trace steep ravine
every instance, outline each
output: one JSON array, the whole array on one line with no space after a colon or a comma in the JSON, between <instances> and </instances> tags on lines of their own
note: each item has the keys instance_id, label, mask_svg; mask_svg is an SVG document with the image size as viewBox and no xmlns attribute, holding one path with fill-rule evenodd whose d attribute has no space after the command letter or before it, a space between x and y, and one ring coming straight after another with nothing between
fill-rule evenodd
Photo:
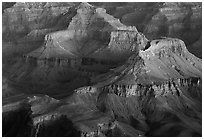
<instances>
[{"instance_id":1,"label":"steep ravine","mask_svg":"<svg viewBox=\"0 0 204 139\"><path fill-rule=\"evenodd\" d=\"M44 36L44 42L37 47L33 43L32 50L30 43L18 36L17 40L21 40L24 43L29 44L27 49L25 45L14 51L13 42L11 48L8 42L6 47L12 51L4 54L3 82L2 123L3 128L2 136L7 137L23 136L32 137L69 136L73 137L77 136L88 137L137 137L144 136L151 137L202 136L202 60L189 52L185 43L181 39L164 37L154 40L149 40L133 26L126 26L113 16L108 14L108 9L98 8L88 3L71 4L45 3L27 4L18 3L13 6L5 10L5 14L11 15L9 11L19 11L16 15L23 15L27 13L20 10L19 5L28 10L31 8L43 11L42 16L39 20L51 12L56 13L57 17L49 17L54 18L49 28L42 27L38 32L51 29L52 32L48 32L40 37ZM39 27L42 23L47 22L47 18L36 24L36 28L30 32L32 38L32 32ZM63 29L56 31L51 26L63 24ZM18 33L26 31L22 28ZM11 59L7 59L10 55L14 55ZM62 19L56 24L56 19ZM14 22L20 21L18 17Z\"/></svg>"}]
</instances>

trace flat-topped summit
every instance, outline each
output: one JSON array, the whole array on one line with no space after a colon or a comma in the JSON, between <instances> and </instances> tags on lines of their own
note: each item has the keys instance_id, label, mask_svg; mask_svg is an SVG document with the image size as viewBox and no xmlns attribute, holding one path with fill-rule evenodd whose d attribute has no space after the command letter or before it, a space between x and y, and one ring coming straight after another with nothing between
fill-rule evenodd
<instances>
[{"instance_id":1,"label":"flat-topped summit","mask_svg":"<svg viewBox=\"0 0 204 139\"><path fill-rule=\"evenodd\" d=\"M63 30L55 32L50 33L45 36L45 41L43 46L35 51L28 54L30 56L38 58L38 57L45 58L50 58L57 57L66 58L88 57L96 59L99 59L115 61L120 61L126 59L133 51L137 51L143 48L147 42L145 36L137 31L136 27L123 25L119 20L108 14L107 14L105 9L101 8L97 8L87 3L82 3L77 6L77 13L72 19L67 29L68 30ZM52 52L45 49L52 49ZM46 54L50 52L53 54ZM54 54L55 50L57 52Z\"/></svg>"},{"instance_id":2,"label":"flat-topped summit","mask_svg":"<svg viewBox=\"0 0 204 139\"><path fill-rule=\"evenodd\" d=\"M202 76L202 63L201 59L197 58L187 50L185 45L183 41L178 39L172 38L164 38L159 40L155 40L151 42L149 48L142 50L140 50L138 54L134 54L129 58L125 64L111 71L103 76L102 75L94 80L101 85L116 83L121 84L151 84L154 82L158 82L172 79L183 78L188 78L192 77L201 78Z\"/></svg>"},{"instance_id":3,"label":"flat-topped summit","mask_svg":"<svg viewBox=\"0 0 204 139\"><path fill-rule=\"evenodd\" d=\"M183 17L176 3L168 3L167 8L162 12L160 7L162 3L106 3L101 5L100 3L94 3L92 4L104 8L98 8L87 3L37 3L21 3L11 8L21 13L15 15L15 11L9 11L5 10L5 17L12 20L4 20L4 24L12 24L11 29L20 30L24 25L25 21L33 19L31 22L26 22L26 27L32 27L28 34L23 34L27 39L19 40L13 48L13 44L7 44L3 41L3 77L2 91L3 103L2 120L3 136L126 136L139 136L202 136L202 60L196 57L187 50L185 41L180 40L176 35L171 38L163 37L159 39L149 40L141 33L138 30L142 31L146 25L138 26L138 24L146 24L149 18L156 20L158 17L158 22L149 22L149 29L152 29L152 33L157 32L161 28L165 30L165 17L173 20L178 18L183 23ZM126 18L136 21L137 24L125 24L121 15L130 13ZM189 29L184 28L178 24L182 31L189 32L191 24L184 25ZM22 26L11 21L17 17L19 22ZM21 7L27 7L25 11L21 11ZM33 41L27 42L30 38L34 38L34 44ZM37 42L43 37L44 41ZM168 7L170 7L170 14L168 14ZM16 33L10 32L14 37ZM185 8L185 4L179 6ZM186 24L190 21L185 19ZM154 16L155 14L159 12L158 16ZM183 9L185 14L187 9ZM160 15L165 12L165 16ZM49 24L54 20L54 24ZM190 35L194 38L194 33ZM195 17L190 15L188 18ZM193 10L191 7L187 10ZM32 15L31 18L26 15ZM5 31L10 28L4 28ZM44 15L41 17L36 15ZM193 14L196 12L189 12Z\"/></svg>"},{"instance_id":4,"label":"flat-topped summit","mask_svg":"<svg viewBox=\"0 0 204 139\"><path fill-rule=\"evenodd\" d=\"M165 56L167 57L170 56L171 53L174 53L182 56L186 54L190 54L189 53L186 47L184 42L182 40L175 38L164 38L160 39L154 40L149 43L149 48L146 48L145 51L141 51L141 56L144 56L145 55L149 57L152 55L153 56L157 55L158 57Z\"/></svg>"}]
</instances>

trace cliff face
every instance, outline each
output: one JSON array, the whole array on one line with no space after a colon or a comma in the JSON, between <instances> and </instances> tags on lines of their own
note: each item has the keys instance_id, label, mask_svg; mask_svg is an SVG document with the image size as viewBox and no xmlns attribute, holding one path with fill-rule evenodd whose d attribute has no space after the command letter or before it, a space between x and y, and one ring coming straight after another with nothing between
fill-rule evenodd
<instances>
[{"instance_id":1,"label":"cliff face","mask_svg":"<svg viewBox=\"0 0 204 139\"><path fill-rule=\"evenodd\" d=\"M187 88L191 86L195 86L195 88L199 88L197 87L201 86L201 79L199 78L189 78L187 79L178 79L174 81L172 81L170 80L159 84L145 85L138 84L132 85L117 84L113 84L108 86L103 87L102 90L106 91L104 92L114 93L119 96L127 97L136 96L140 97L138 96L150 95L147 93L152 93L151 91L153 91L153 95L156 97L159 96L164 96L169 94L170 93L174 94L172 95L176 95L180 96L182 93L182 91L178 88L183 87ZM198 91L195 95L201 95Z\"/></svg>"},{"instance_id":2,"label":"cliff face","mask_svg":"<svg viewBox=\"0 0 204 139\"><path fill-rule=\"evenodd\" d=\"M200 30L202 25L200 24L201 19L201 6L199 3L195 4L181 3L164 3L162 8L160 8L158 13L152 17L152 19L145 28L144 33L147 34L148 38L153 39L157 38L159 36L164 36L175 37L181 39L186 43L189 50L195 54L200 57L203 56L199 53L195 53L193 49L192 44L196 42L202 34ZM157 24L160 22L161 23L163 20L162 24ZM199 46L200 51L201 50L201 46Z\"/></svg>"},{"instance_id":3,"label":"cliff face","mask_svg":"<svg viewBox=\"0 0 204 139\"><path fill-rule=\"evenodd\" d=\"M63 28L67 27L62 24L62 20L67 21L71 19L73 15L71 13L68 17L68 15L66 15L74 4L69 3L65 3L63 4L59 3L51 4L43 2L41 3L33 3L27 2L29 3L17 3L15 4L11 7L4 10L3 17L3 40L8 41L21 41L19 42L26 41L42 41L44 37L44 35L50 32L63 29ZM24 40L19 40L19 39L23 39Z\"/></svg>"},{"instance_id":4,"label":"cliff face","mask_svg":"<svg viewBox=\"0 0 204 139\"><path fill-rule=\"evenodd\" d=\"M174 37L183 40L186 44L189 51L199 57L202 57L201 50L201 45L197 46L193 45L196 41L203 42L199 38L201 35L201 30L202 8L201 3L190 3L186 2L178 3L180 2L174 3L169 2L165 3L162 2L158 3L145 3L113 3L112 4L100 3L97 5L102 6L106 9L108 13L121 20L123 24L131 26L136 26L139 31L144 33L147 38L151 40L156 39L162 37ZM195 51L195 48L199 49L199 51Z\"/></svg>"},{"instance_id":5,"label":"cliff face","mask_svg":"<svg viewBox=\"0 0 204 139\"><path fill-rule=\"evenodd\" d=\"M19 134L26 129L33 131L28 135L31 136L114 136L201 136L202 130L201 126L202 102L201 95L202 89L201 66L201 60L190 54L186 48L184 42L178 39L167 38L158 40L150 42L150 46L136 54L132 55L123 66L117 68L104 75L101 75L95 78L96 84L91 86L83 87L76 89L74 94L62 100L58 100L45 96L39 96L29 97L26 99L22 99L24 103L29 104L32 115L30 121L32 121L29 128L20 127L22 131ZM11 115L8 113L16 112L11 108L20 109L23 105L8 104L3 106L3 111L5 115ZM9 129L4 129L5 136L11 132ZM56 131L56 127L63 128L62 132ZM67 126L59 123L67 123ZM51 135L48 131L53 131ZM155 64L153 67L150 63ZM14 122L18 127L18 123ZM156 74L158 72L161 74Z\"/></svg>"},{"instance_id":6,"label":"cliff face","mask_svg":"<svg viewBox=\"0 0 204 139\"><path fill-rule=\"evenodd\" d=\"M107 13L112 15L116 18L120 19L121 23L127 26L136 26L139 31L144 33L148 39L153 40L162 37L175 37L183 40L186 44L189 51L199 57L202 57L201 52L201 39L199 39L201 36L201 22L202 16L201 11L202 7L200 3L112 3L108 4L104 3L91 3L98 7L102 7L106 9ZM39 3L16 3L14 6L6 9L3 14L3 31L4 40L10 38L9 41L34 41L38 40L42 41L45 35L51 32L67 28L68 24L76 13L75 7L77 7L78 3L57 3L53 4ZM51 15L48 17L44 16L47 14ZM27 17L31 18L27 22ZM23 38L20 40L17 38ZM195 50L200 49L197 51Z\"/></svg>"},{"instance_id":7,"label":"cliff face","mask_svg":"<svg viewBox=\"0 0 204 139\"><path fill-rule=\"evenodd\" d=\"M150 136L192 136L201 134L201 88L202 76L201 60L188 52L183 41L178 39L166 38L159 40L155 40L151 42L149 47L144 50L140 50L139 54L134 54L128 59L127 63L115 69L104 75L100 75L93 80L96 84L92 87L82 88L75 91L81 94L90 94L99 93L98 98L96 103L98 108L102 111L110 114L119 121L128 122L136 129ZM177 128L177 130L169 132L173 128ZM194 119L189 115L195 115ZM190 124L192 121L193 125Z\"/></svg>"},{"instance_id":8,"label":"cliff face","mask_svg":"<svg viewBox=\"0 0 204 139\"><path fill-rule=\"evenodd\" d=\"M44 36L44 43L38 48L28 53L24 52L24 56L20 58L13 54L13 61L9 61L8 66L4 68L3 81L3 136L82 136L86 137L95 136L194 136L202 136L202 60L189 52L184 42L180 39L164 37L154 40L149 40L133 26L129 26L122 24L119 20L108 14L111 12L111 5L103 5L107 9L94 7L88 3L75 4L59 3L17 3L12 7L4 10L5 17L11 17L11 12L8 11L15 9L19 15L27 15L28 10L31 14L24 19L14 18L8 20L14 23L21 29L16 28L12 25L6 26L8 30L17 34L18 43L25 42L30 39L37 40ZM137 18L142 18L143 11L151 11L155 6L158 9L149 16L145 18L145 24L151 16L152 29L150 26L139 26L148 32L149 27L156 32L156 36L164 31L159 32L161 19L165 23L169 22L173 23L180 19L187 22L192 15L186 15L186 9L183 9L183 4L175 3L169 3L165 4L161 3L139 3L145 7L149 7L149 10L146 9L139 12ZM120 14L126 13L121 5L116 3L116 11L123 9L117 16L125 20ZM136 5L136 12L140 6L136 4L130 3L127 12L131 13ZM192 9L198 4L193 4L187 8ZM40 22L36 23L30 22L31 18ZM58 29L62 23L64 29ZM24 29L25 23L29 31ZM195 18L200 17L199 11ZM179 12L177 17L173 13ZM201 36L196 44L202 40ZM18 48L20 49L25 48L26 45ZM7 22L7 18L2 19ZM53 21L48 22L48 18ZM44 16L50 16L45 19ZM40 15L35 17L34 14ZM54 27L58 28L57 32Z\"/></svg>"},{"instance_id":9,"label":"cliff face","mask_svg":"<svg viewBox=\"0 0 204 139\"><path fill-rule=\"evenodd\" d=\"M135 27L130 26L126 26L120 23L120 21L116 19L112 16L106 13L105 9L100 8L96 8L88 3L82 3L75 7L77 10L76 15L72 19L67 29L49 33L44 37L44 42L41 47L25 55L24 54L25 61L17 62L14 67L20 67L16 72L12 73L14 71L9 71L12 75L17 76L17 80L38 79L40 76L40 79L52 81L60 80L67 80L72 79L78 75L79 77L84 76L93 76L99 73L104 72L118 65L118 62L122 62L126 60L131 54L139 51L139 50L144 48L148 41L143 34L139 33ZM73 76L69 77L69 72L73 72ZM41 71L47 71L46 74ZM20 78L16 73L21 75ZM30 34L32 38L32 33Z\"/></svg>"},{"instance_id":10,"label":"cliff face","mask_svg":"<svg viewBox=\"0 0 204 139\"><path fill-rule=\"evenodd\" d=\"M143 83L149 84L165 80L168 80L172 78L176 78L201 77L202 73L201 63L201 59L200 59L189 53L185 46L184 42L178 39L166 38L167 39L156 40L152 41L149 48L140 51L139 54L134 54L129 58L125 64L113 70L109 73L100 76L93 81L98 82L102 81L102 83L108 84L118 82L126 84Z\"/></svg>"},{"instance_id":11,"label":"cliff face","mask_svg":"<svg viewBox=\"0 0 204 139\"><path fill-rule=\"evenodd\" d=\"M89 57L98 60L117 61L121 61L126 59L131 53L135 51L139 51L148 41L145 36L138 32L136 28L130 26L126 26L120 23L120 21L116 19L112 16L106 13L105 9L97 8L92 6L87 3L81 3L77 8L77 14L72 19L69 25L67 30L60 31L48 34L45 37L45 45L37 50L28 54L33 57L42 58L47 58L60 57L64 58L75 57ZM50 52L49 49L53 49ZM38 52L40 54L34 54Z\"/></svg>"},{"instance_id":12,"label":"cliff face","mask_svg":"<svg viewBox=\"0 0 204 139\"><path fill-rule=\"evenodd\" d=\"M77 89L75 94L69 98L58 100L45 96L46 97L40 96L29 97L22 102L24 103L3 105L3 127L7 127L9 125L17 125L13 128L19 127L20 131L15 130L15 134L11 134L12 130L8 128L3 129L4 136L10 136L18 134L20 136L96 136L174 136L201 136L201 115L202 111L201 102L201 79L191 78L189 79L180 79L173 81L164 82L157 85L112 85L101 88L97 88L93 86ZM12 124L8 124L8 122L12 122L10 116L15 114L17 116L23 115L21 117L28 115L27 120L19 118L18 121L26 121L20 124L15 120ZM28 135L21 134L26 130L29 130ZM30 105L30 109L24 110L26 105ZM56 130L56 127L60 128L61 130ZM27 114L30 110L30 116ZM21 112L23 108L24 112Z\"/></svg>"},{"instance_id":13,"label":"cliff face","mask_svg":"<svg viewBox=\"0 0 204 139\"><path fill-rule=\"evenodd\" d=\"M185 40L188 38L187 35L191 31L195 32L198 31L201 26L199 22L197 22L201 20L201 14L200 9L201 11L201 5L198 3L193 4L187 3L163 3L162 7L160 8L158 13L152 17L152 18L151 22L147 26L145 30L147 31L144 31L148 34L152 33L152 36L149 36L150 38L155 39L155 37L159 37L155 33L159 33L159 30L162 29L158 27L161 26L159 24L157 25L153 23L158 23L162 18L163 16L164 20L164 23L166 27L166 34L164 31L163 33L168 36L171 37L175 36L173 37L179 38L185 41L188 45L191 44L189 41L195 42L193 41L197 40L200 35L201 32L196 32L198 33L194 36L197 37L190 40ZM158 32L155 30L158 28Z\"/></svg>"}]
</instances>

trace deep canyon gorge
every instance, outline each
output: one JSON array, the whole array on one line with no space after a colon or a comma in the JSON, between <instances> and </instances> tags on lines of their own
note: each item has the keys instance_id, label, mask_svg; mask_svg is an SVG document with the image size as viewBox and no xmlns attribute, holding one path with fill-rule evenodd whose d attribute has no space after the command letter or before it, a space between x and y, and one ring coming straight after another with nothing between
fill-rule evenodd
<instances>
[{"instance_id":1,"label":"deep canyon gorge","mask_svg":"<svg viewBox=\"0 0 204 139\"><path fill-rule=\"evenodd\" d=\"M91 137L175 137L189 137L202 136L202 3L196 2L84 2L24 2L10 3L2 2L2 137L48 137L52 136Z\"/></svg>"}]
</instances>

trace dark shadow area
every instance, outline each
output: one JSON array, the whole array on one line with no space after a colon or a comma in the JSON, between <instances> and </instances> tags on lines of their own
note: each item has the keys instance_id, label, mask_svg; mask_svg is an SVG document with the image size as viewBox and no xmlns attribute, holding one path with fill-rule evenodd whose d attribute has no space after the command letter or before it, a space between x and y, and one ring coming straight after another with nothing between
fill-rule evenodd
<instances>
[{"instance_id":1,"label":"dark shadow area","mask_svg":"<svg viewBox=\"0 0 204 139\"><path fill-rule=\"evenodd\" d=\"M2 117L2 136L5 137L29 137L31 135L32 121L31 116L30 118L31 112L31 111L30 107L22 107L18 109L18 110L6 112L3 112Z\"/></svg>"},{"instance_id":2,"label":"dark shadow area","mask_svg":"<svg viewBox=\"0 0 204 139\"><path fill-rule=\"evenodd\" d=\"M151 41L148 41L144 49L145 50L147 50L151 45Z\"/></svg>"},{"instance_id":3,"label":"dark shadow area","mask_svg":"<svg viewBox=\"0 0 204 139\"><path fill-rule=\"evenodd\" d=\"M63 115L59 117L59 118L43 122L39 124L33 129L32 136L43 137L63 137L67 136L72 137L79 137L81 135L80 131L77 130L74 126L71 120L70 120L65 116Z\"/></svg>"},{"instance_id":4,"label":"dark shadow area","mask_svg":"<svg viewBox=\"0 0 204 139\"><path fill-rule=\"evenodd\" d=\"M33 136L42 137L58 137L56 136L63 137L67 136L72 137L76 137L81 135L80 131L77 130L74 126L71 120L70 120L65 116L60 116L59 118L47 120L48 121L45 120L36 126L34 127L32 118L31 117L31 112L30 108L20 108L19 110L4 112L2 115L2 136L5 137L35 137Z\"/></svg>"}]
</instances>

